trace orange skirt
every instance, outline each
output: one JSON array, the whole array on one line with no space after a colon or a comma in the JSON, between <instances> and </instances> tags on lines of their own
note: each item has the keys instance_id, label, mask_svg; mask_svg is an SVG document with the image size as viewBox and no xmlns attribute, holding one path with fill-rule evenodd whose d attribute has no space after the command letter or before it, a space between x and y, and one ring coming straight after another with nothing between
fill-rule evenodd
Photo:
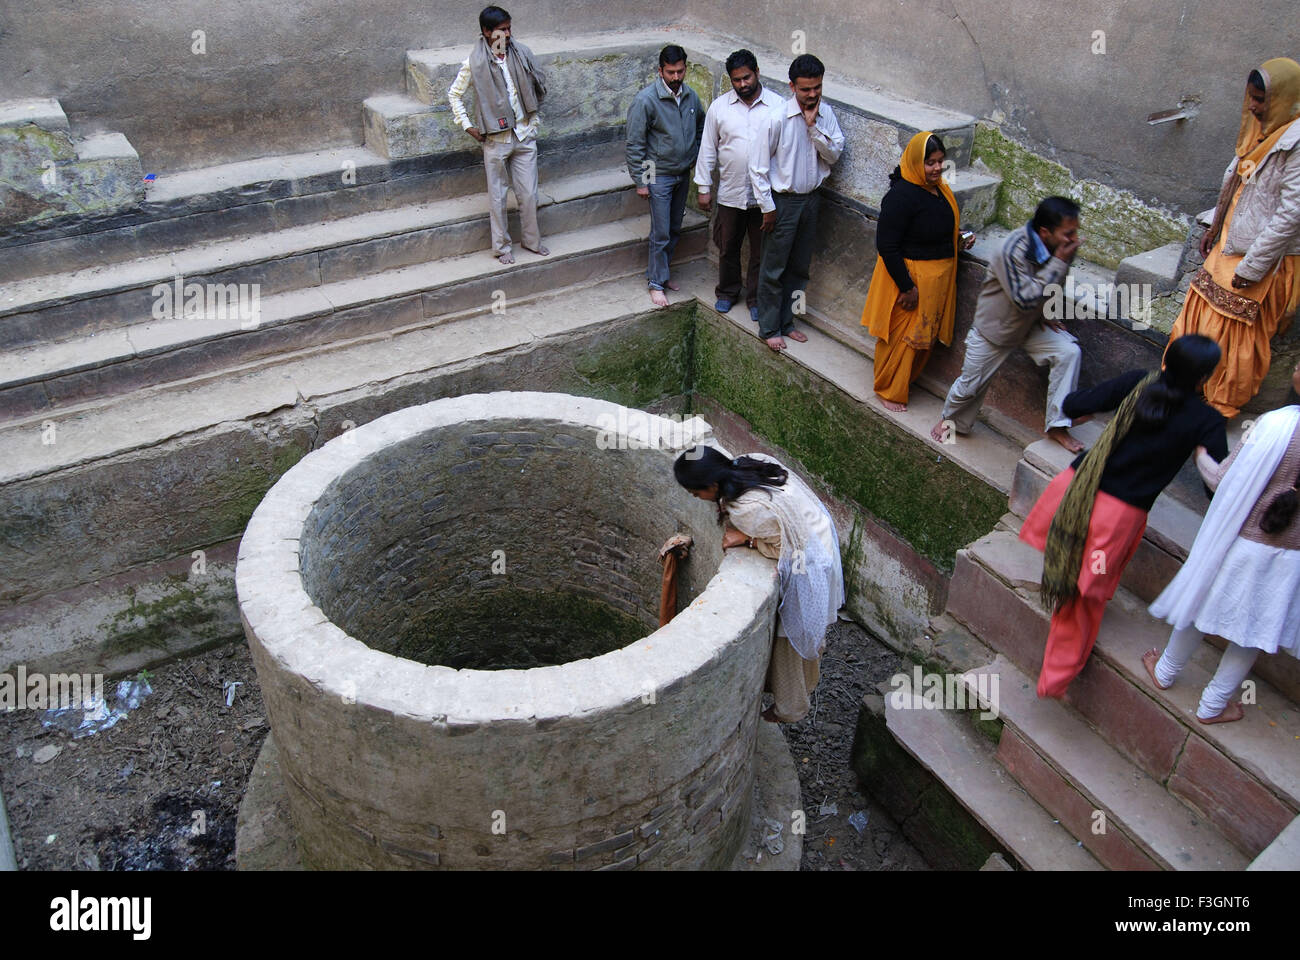
<instances>
[{"instance_id":1,"label":"orange skirt","mask_svg":"<svg viewBox=\"0 0 1300 960\"><path fill-rule=\"evenodd\" d=\"M898 289L881 264L874 274L861 321L877 339L874 361L874 391L883 398L898 403L907 403L910 386L923 370L935 340L950 341L955 305L955 278L958 260L954 258L942 260L903 260L918 290L918 304L914 310L903 310L897 303Z\"/></svg>"},{"instance_id":2,"label":"orange skirt","mask_svg":"<svg viewBox=\"0 0 1300 960\"><path fill-rule=\"evenodd\" d=\"M1187 293L1184 304L1169 336L1170 342L1185 334L1202 334L1218 342L1223 358L1205 386L1205 400L1227 418L1235 417L1256 394L1271 365L1271 338L1286 329L1284 323L1295 311L1300 294L1300 256L1284 256L1277 268L1253 285L1235 290L1230 282L1243 257L1222 252L1239 192L1230 205L1217 243Z\"/></svg>"},{"instance_id":3,"label":"orange skirt","mask_svg":"<svg viewBox=\"0 0 1300 960\"><path fill-rule=\"evenodd\" d=\"M1086 664L1097 638L1106 605L1118 587L1122 574L1139 546L1146 526L1148 513L1102 491L1097 492L1077 583L1078 594L1052 615L1037 688L1039 697L1060 697ZM1031 510L1021 529L1020 539L1040 550L1044 550L1051 523L1075 471L1071 467L1055 477Z\"/></svg>"}]
</instances>

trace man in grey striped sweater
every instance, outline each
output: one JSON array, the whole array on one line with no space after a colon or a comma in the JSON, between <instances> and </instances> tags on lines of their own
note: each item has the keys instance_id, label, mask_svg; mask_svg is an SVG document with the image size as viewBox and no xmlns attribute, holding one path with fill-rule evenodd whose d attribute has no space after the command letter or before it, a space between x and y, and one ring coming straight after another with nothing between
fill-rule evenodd
<instances>
[{"instance_id":1,"label":"man in grey striped sweater","mask_svg":"<svg viewBox=\"0 0 1300 960\"><path fill-rule=\"evenodd\" d=\"M955 435L969 434L994 374L1015 349L1023 348L1038 366L1050 366L1045 435L1074 453L1083 446L1067 432L1072 422L1061 410L1065 397L1076 389L1082 357L1076 340L1059 321L1048 320L1042 307L1052 291L1062 285L1080 245L1078 205L1064 197L1049 197L1040 202L1032 220L1009 236L1000 250L991 258L977 303L975 317L968 334L962 371L947 393L940 422L930 431L933 439L942 443L955 443Z\"/></svg>"}]
</instances>

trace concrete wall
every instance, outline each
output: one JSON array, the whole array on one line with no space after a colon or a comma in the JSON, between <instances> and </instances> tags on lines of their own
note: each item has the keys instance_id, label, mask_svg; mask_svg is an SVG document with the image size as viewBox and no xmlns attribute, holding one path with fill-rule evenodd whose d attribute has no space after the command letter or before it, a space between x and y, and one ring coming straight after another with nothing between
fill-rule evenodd
<instances>
[{"instance_id":1,"label":"concrete wall","mask_svg":"<svg viewBox=\"0 0 1300 960\"><path fill-rule=\"evenodd\" d=\"M1293 55L1300 46L1300 27L1291 0L1258 0L1249 16L1208 0L1151 0L1142 4L1092 0L1070 3L1017 0L1009 5L967 0L814 0L795 7L772 0L679 0L656 6L540 0L509 4L519 36L588 32L602 25L643 28L687 18L699 28L743 36L750 47L779 50L761 64L774 77L782 76L794 30L805 31L808 49L826 60L832 75L965 112L1005 118L1006 127L1084 176L1131 188L1143 196L1193 212L1208 205L1235 135L1245 74L1269 56ZM76 131L121 130L137 148L146 171L165 172L227 160L361 142L361 101L373 94L401 90L404 51L464 42L474 37L476 5L437 3L416 6L385 0L360 8L317 0L290 5L261 0L237 4L182 3L162 11L140 0L110 0L91 6L70 3L10 9L0 16L0 87L7 97L58 96ZM1147 126L1145 116L1197 97L1201 114L1191 121ZM191 53L194 30L205 30L206 54ZM1094 30L1106 31L1106 54L1093 54Z\"/></svg>"},{"instance_id":2,"label":"concrete wall","mask_svg":"<svg viewBox=\"0 0 1300 960\"><path fill-rule=\"evenodd\" d=\"M161 8L140 0L108 0L91 5L67 2L22 8L10 4L0 16L0 87L5 99L39 96L58 97L78 135L91 129L123 132L138 149L145 171L162 173L244 158L361 143L361 102L372 94L401 91L406 50L467 42L477 35L477 14L483 4L381 0L361 6L316 0L287 4L275 0L205 3L187 0ZM626 19L611 17L609 4L593 0L535 0L507 5L519 35L592 29L593 24L627 25ZM670 15L672 8L638 9L634 20L639 27ZM206 54L192 53L194 31L205 31Z\"/></svg>"},{"instance_id":3,"label":"concrete wall","mask_svg":"<svg viewBox=\"0 0 1300 960\"><path fill-rule=\"evenodd\" d=\"M1149 0L1137 4L1110 0L1012 0L1008 3L968 0L814 0L794 6L775 0L719 0L711 4L691 4L687 15L698 23L726 24L725 30L781 50L785 60L765 68L773 76L783 75L790 56L792 31L804 31L807 49L828 64L828 79L855 80L923 101L981 116L1003 116L1007 127L1081 175L1132 189L1140 195L1195 212L1210 205L1235 140L1246 75L1266 58L1295 55L1300 45L1300 23L1293 0L1260 0L1249 5L1250 14L1209 0ZM1190 121L1149 126L1144 119L1153 112L1174 108L1183 97L1199 97L1200 115ZM1106 54L1092 53L1095 30L1105 31Z\"/></svg>"}]
</instances>

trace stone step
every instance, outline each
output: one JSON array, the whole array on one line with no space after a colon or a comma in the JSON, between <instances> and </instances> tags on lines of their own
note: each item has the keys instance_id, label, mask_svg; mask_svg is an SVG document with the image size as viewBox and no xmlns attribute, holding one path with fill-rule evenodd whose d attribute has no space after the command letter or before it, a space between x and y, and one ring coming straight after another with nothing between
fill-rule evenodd
<instances>
[{"instance_id":1,"label":"stone step","mask_svg":"<svg viewBox=\"0 0 1300 960\"><path fill-rule=\"evenodd\" d=\"M901 685L882 684L887 727L904 749L941 782L986 830L1028 870L1100 870L1101 865L997 763L996 748L982 735L976 732L960 711L945 709L927 709L923 697L912 689L912 679L903 674Z\"/></svg>"},{"instance_id":2,"label":"stone step","mask_svg":"<svg viewBox=\"0 0 1300 960\"><path fill-rule=\"evenodd\" d=\"M991 697L979 699L983 707L992 699L1005 726L997 749L1000 762L1025 789L1108 868L1132 870L1241 870L1249 860L1220 834L1210 822L1179 802L1158 782L1135 767L1062 704L1035 697L1033 681L1000 655L992 664L963 675L969 691L987 690Z\"/></svg>"},{"instance_id":3,"label":"stone step","mask_svg":"<svg viewBox=\"0 0 1300 960\"><path fill-rule=\"evenodd\" d=\"M1257 674L1254 679L1256 703L1247 707L1247 719L1239 723L1204 725L1194 718L1200 692L1217 666L1218 651L1205 643L1173 687L1163 692L1151 685L1140 659L1144 650L1165 647L1171 629L1148 615L1143 604L1121 589L1108 605L1094 650L1085 669L1068 690L1064 701L1088 721L1103 738L1184 801L1203 811L1238 847L1253 855L1265 846L1300 809L1300 710L1293 701ZM948 599L948 612L980 639L1034 678L1039 674L1050 618L1037 601L1037 587L1042 565L1041 555L1006 530L994 532L959 552Z\"/></svg>"},{"instance_id":4,"label":"stone step","mask_svg":"<svg viewBox=\"0 0 1300 960\"><path fill-rule=\"evenodd\" d=\"M484 182L482 162L477 150L462 149L451 155L418 157L394 162L364 147L345 147L298 154L273 156L160 175L147 186L143 204L109 218L64 218L0 232L0 283L130 261L204 243L234 239L420 203L483 192ZM622 144L595 142L539 154L539 168L543 182L617 164L623 154Z\"/></svg>"},{"instance_id":5,"label":"stone step","mask_svg":"<svg viewBox=\"0 0 1300 960\"><path fill-rule=\"evenodd\" d=\"M368 272L455 256L489 246L488 197L481 192L187 247L107 267L99 266L31 278L10 284L0 308L0 346L39 344L148 320L159 302L153 291L158 284L171 284L179 274L188 283L259 283L262 296L358 276ZM556 233L637 214L645 209L621 165L549 181L540 187L539 217L543 230Z\"/></svg>"},{"instance_id":6,"label":"stone step","mask_svg":"<svg viewBox=\"0 0 1300 960\"><path fill-rule=\"evenodd\" d=\"M872 363L868 353L846 345L841 339L828 332L828 323L811 309L796 326L810 338L805 344L788 339L785 357L811 370L859 402L872 404L873 412L890 420L909 433L932 444L936 455L945 457L1000 491L1008 493L1020 447L981 423L977 425L972 435L952 444L940 444L930 439L930 430L940 419L942 400L919 391L913 395L907 411L898 413L884 409L874 396ZM682 287L682 293L698 297L703 309L712 309L717 274L715 268L700 275L696 282ZM736 326L758 338L758 329L744 305L740 302L724 316Z\"/></svg>"},{"instance_id":7,"label":"stone step","mask_svg":"<svg viewBox=\"0 0 1300 960\"><path fill-rule=\"evenodd\" d=\"M1247 871L1293 871L1300 870L1300 817L1298 817L1248 866Z\"/></svg>"},{"instance_id":8,"label":"stone step","mask_svg":"<svg viewBox=\"0 0 1300 960\"><path fill-rule=\"evenodd\" d=\"M239 315L199 323L185 318L133 324L126 329L24 351L11 350L0 357L0 415L12 421L57 414L62 408L94 397L191 377L292 349L413 325L435 323L440 316L480 305L505 304L562 286L636 270L644 261L650 218L644 214L544 236L552 255L545 258L519 251L516 265L501 265L488 250L485 222L466 221L483 227L482 245L473 253L353 276L356 264L340 267L347 278L260 298L257 325L248 325ZM684 259L701 254L706 243L703 217L688 211L678 255ZM632 190L602 196L602 203L624 205Z\"/></svg>"},{"instance_id":9,"label":"stone step","mask_svg":"<svg viewBox=\"0 0 1300 960\"><path fill-rule=\"evenodd\" d=\"M390 412L447 395L476 392L484 367L493 366L492 383L508 382L521 389L555 389L563 383L552 350L548 366L533 359L533 349L547 342L573 343L589 357L599 359L599 335L621 322L642 326L653 313L644 282L644 246L640 244L636 272L611 280L603 267L590 266L588 283L555 289L529 300L510 300L499 314L488 297L432 326L426 322L289 352L194 378L89 401L66 409L47 430L39 420L0 426L0 513L6 517L6 536L0 539L0 605L16 605L235 538L268 484L300 456L344 430ZM706 261L682 261L673 272L684 284L708 270ZM592 374L585 366L580 374L589 386Z\"/></svg>"}]
</instances>

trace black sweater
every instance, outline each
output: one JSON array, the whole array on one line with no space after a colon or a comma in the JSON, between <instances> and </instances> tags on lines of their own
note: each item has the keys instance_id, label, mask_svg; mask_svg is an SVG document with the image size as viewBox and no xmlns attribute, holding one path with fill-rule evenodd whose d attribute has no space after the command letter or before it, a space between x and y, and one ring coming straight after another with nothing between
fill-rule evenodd
<instances>
[{"instance_id":1,"label":"black sweater","mask_svg":"<svg viewBox=\"0 0 1300 960\"><path fill-rule=\"evenodd\" d=\"M903 179L897 166L890 176L891 186L882 200L876 238L878 252L901 293L909 290L915 285L904 264L904 259L923 260L949 259L956 256L953 235L954 227L952 209L942 194L935 196L925 189Z\"/></svg>"},{"instance_id":2,"label":"black sweater","mask_svg":"<svg viewBox=\"0 0 1300 960\"><path fill-rule=\"evenodd\" d=\"M1214 459L1221 462L1229 453L1224 418L1198 396L1189 396L1164 424L1154 428L1145 427L1135 419L1130 429L1113 450L1103 470L1099 489L1143 511L1149 511L1160 493L1174 478L1197 446L1204 446ZM1063 403L1063 414L1072 418L1115 409L1148 371L1133 370L1091 388L1072 392ZM1071 464L1077 468L1086 454L1082 453Z\"/></svg>"}]
</instances>

